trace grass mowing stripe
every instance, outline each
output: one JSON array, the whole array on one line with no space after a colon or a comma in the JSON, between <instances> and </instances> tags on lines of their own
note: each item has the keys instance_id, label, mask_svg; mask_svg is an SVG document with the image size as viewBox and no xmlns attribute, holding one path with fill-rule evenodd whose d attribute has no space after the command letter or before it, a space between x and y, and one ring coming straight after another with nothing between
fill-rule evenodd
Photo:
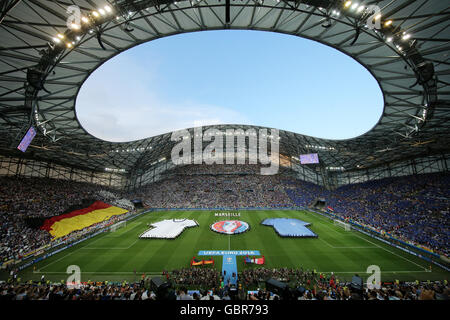
<instances>
[{"instance_id":1,"label":"grass mowing stripe","mask_svg":"<svg viewBox=\"0 0 450 320\"><path fill-rule=\"evenodd\" d=\"M426 268L419 264L412 261L411 260L404 257L396 253L381 246L373 242L363 238L364 237L356 236L362 239L367 242L371 243L380 248L388 252L409 262L426 270Z\"/></svg>"},{"instance_id":2,"label":"grass mowing stripe","mask_svg":"<svg viewBox=\"0 0 450 320\"><path fill-rule=\"evenodd\" d=\"M83 244L83 243L80 244L75 246L67 249L47 259L51 262L41 267L38 269L43 270L57 262L58 262L67 257L78 251L80 248L79 246ZM102 233L90 239L86 240L83 247L87 246L102 239L105 235L105 233ZM55 260L59 255L62 255L59 259ZM42 262L38 263L38 265L39 265L45 261L44 259Z\"/></svg>"},{"instance_id":3,"label":"grass mowing stripe","mask_svg":"<svg viewBox=\"0 0 450 320\"><path fill-rule=\"evenodd\" d=\"M389 253L401 258L408 262L420 267L422 269L423 269L427 270L422 266L392 251L387 249L382 245L378 245L377 243L370 241L363 237L357 234L360 232L356 231L352 231L351 233L348 233L354 237L364 240L364 241L369 243L380 249L384 250ZM344 231L347 232L349 231Z\"/></svg>"},{"instance_id":4,"label":"grass mowing stripe","mask_svg":"<svg viewBox=\"0 0 450 320\"><path fill-rule=\"evenodd\" d=\"M335 249L345 249L343 250L335 250L334 255L338 253L343 256L346 256L348 262L367 261L374 261L380 265L386 265L386 262L389 261L385 255L379 254L370 250L366 250L363 252L357 252L349 246L342 246L342 248L337 248L334 245ZM325 233L327 237L320 236L319 238L323 241L327 243L331 247L333 247L328 241L323 238L330 237L334 240L330 241L333 243L344 243L335 237L340 233L331 228L331 227L326 225L326 219L321 217L320 225L326 228L331 231L336 231L332 233ZM348 241L352 239L348 237L342 238L340 239ZM353 239L355 237L347 231L342 231L352 236ZM379 246L375 247L379 249L383 248ZM344 262L341 262L341 265L344 265ZM331 219L329 223L331 226ZM371 244L375 244L371 242Z\"/></svg>"},{"instance_id":5,"label":"grass mowing stripe","mask_svg":"<svg viewBox=\"0 0 450 320\"><path fill-rule=\"evenodd\" d=\"M201 226L191 228L186 228L177 239L180 241L180 245L173 249L172 256L168 259L167 264L177 266L179 258L185 256L185 265L183 266L188 266L190 263L190 258L197 254L192 250L196 250L192 248L187 248L187 243L190 242L185 240L190 239L192 235L196 233ZM192 211L187 211L185 212L181 212L179 218L184 218L194 220L200 223L197 219L198 212ZM189 254L190 251L192 255Z\"/></svg>"},{"instance_id":6,"label":"grass mowing stripe","mask_svg":"<svg viewBox=\"0 0 450 320\"><path fill-rule=\"evenodd\" d=\"M272 253L272 259L266 259L268 266L273 265L273 257L276 257L277 262L284 261L283 265L290 266L296 265L295 264L291 257L291 254L288 254L284 247L283 239L277 235L272 227L264 226L260 227L266 227L272 233L255 232L251 235L260 240L257 242L261 243L261 253L265 255L272 250L267 250L274 245L277 248L276 253Z\"/></svg>"},{"instance_id":7,"label":"grass mowing stripe","mask_svg":"<svg viewBox=\"0 0 450 320\"><path fill-rule=\"evenodd\" d=\"M333 246L333 245L329 243L321 237L318 239L322 241L331 248L336 249L376 249L380 247L372 246L355 246L357 247L351 246Z\"/></svg>"},{"instance_id":8,"label":"grass mowing stripe","mask_svg":"<svg viewBox=\"0 0 450 320\"><path fill-rule=\"evenodd\" d=\"M412 261L401 256L390 250L388 250L382 246L379 245L362 237L357 234L358 233L357 231L353 231L349 232L350 231L345 231L343 232L348 232L353 238L356 237L365 241L375 246L380 249L382 249L388 252L404 259L407 261L412 263L424 269L423 267ZM386 256L374 253L372 253L371 256L378 256L375 263L373 264L382 264L383 261L388 260L390 259L386 257ZM358 253L354 252L351 256L355 259L354 255L358 255ZM324 220L326 218L320 217ZM330 226L327 228L331 230ZM326 224L323 221L322 224Z\"/></svg>"},{"instance_id":9,"label":"grass mowing stripe","mask_svg":"<svg viewBox=\"0 0 450 320\"><path fill-rule=\"evenodd\" d=\"M177 238L173 240L171 239L140 239L149 244L139 250L138 255L147 259L144 263L145 267L154 261L156 263L152 266L158 270L162 270L171 266L171 264L167 264L175 253L176 249L180 246L184 247L187 245L182 241L186 238L186 234L191 231L189 227L188 230L184 230L184 232ZM175 218L180 217L180 212L176 212L170 217ZM147 250L144 252L142 251Z\"/></svg>"}]
</instances>

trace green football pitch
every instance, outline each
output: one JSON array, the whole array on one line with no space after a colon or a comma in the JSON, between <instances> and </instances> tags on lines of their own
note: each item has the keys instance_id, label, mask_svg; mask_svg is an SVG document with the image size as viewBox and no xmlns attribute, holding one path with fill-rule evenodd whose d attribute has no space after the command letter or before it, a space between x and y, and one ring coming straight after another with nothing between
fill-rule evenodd
<instances>
[{"instance_id":1,"label":"green football pitch","mask_svg":"<svg viewBox=\"0 0 450 320\"><path fill-rule=\"evenodd\" d=\"M191 258L197 255L199 250L258 250L266 259L265 268L301 268L326 273L334 272L343 280L350 280L354 274L358 274L365 279L370 275L365 272L370 265L376 265L380 268L382 281L402 280L406 281L423 280L447 280L450 273L434 265L430 271L430 265L425 261L356 231L346 231L341 227L334 225L332 220L317 214L305 211L283 210L250 211L240 211L241 217L230 218L214 216L216 211L179 211L149 212L127 222L127 226L114 232L105 232L48 258L22 271L19 276L24 280L39 280L43 274L46 279L59 282L68 278L66 271L69 265L79 265L81 272L81 281L99 281L103 280L116 281L132 281L139 280L142 273L152 276L160 274L164 270L169 271L189 266ZM148 229L148 224L166 219L181 219L185 218L196 220L200 226L188 228L176 239L140 239L139 235ZM273 228L260 223L266 218L282 218L296 218L311 224L309 228L318 235L318 238L281 238ZM210 226L214 221L236 219L247 222L250 226L250 230L242 234L232 235L221 234L211 231ZM255 266L245 265L242 257L237 256L238 272ZM221 256L215 256L215 266L203 266L216 268L221 272L222 260Z\"/></svg>"}]
</instances>

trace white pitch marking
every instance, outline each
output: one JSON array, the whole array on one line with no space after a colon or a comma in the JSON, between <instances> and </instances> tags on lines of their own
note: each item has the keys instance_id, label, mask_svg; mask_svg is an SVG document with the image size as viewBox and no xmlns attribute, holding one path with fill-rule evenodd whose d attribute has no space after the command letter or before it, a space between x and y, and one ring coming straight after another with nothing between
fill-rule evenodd
<instances>
[{"instance_id":1,"label":"white pitch marking","mask_svg":"<svg viewBox=\"0 0 450 320\"><path fill-rule=\"evenodd\" d=\"M321 240L326 243L326 244L332 248L337 249L379 249L379 247L374 246L366 247L368 246L351 247L345 246L337 247L332 245L325 240L321 238L318 239Z\"/></svg>"},{"instance_id":2,"label":"white pitch marking","mask_svg":"<svg viewBox=\"0 0 450 320\"><path fill-rule=\"evenodd\" d=\"M410 260L383 247L360 236L355 234L355 236L361 239L378 247L386 251L411 263L425 270L426 273L427 269L421 265Z\"/></svg>"}]
</instances>

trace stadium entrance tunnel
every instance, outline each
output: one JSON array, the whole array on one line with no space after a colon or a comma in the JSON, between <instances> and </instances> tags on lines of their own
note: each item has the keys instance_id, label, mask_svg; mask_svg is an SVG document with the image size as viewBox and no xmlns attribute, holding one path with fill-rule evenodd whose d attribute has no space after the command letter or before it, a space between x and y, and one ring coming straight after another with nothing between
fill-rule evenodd
<instances>
[{"instance_id":1,"label":"stadium entrance tunnel","mask_svg":"<svg viewBox=\"0 0 450 320\"><path fill-rule=\"evenodd\" d=\"M81 125L91 134L106 141L123 142L151 137L181 129L201 126L223 124L238 124L264 126L321 138L344 139L356 137L368 131L375 126L383 113L383 95L378 82L368 70L356 60L329 46L307 39L279 33L247 30L217 30L205 32L194 32L160 38L132 48L105 62L86 79L79 91L76 102L76 114Z\"/></svg>"},{"instance_id":2,"label":"stadium entrance tunnel","mask_svg":"<svg viewBox=\"0 0 450 320\"><path fill-rule=\"evenodd\" d=\"M316 198L311 205L311 208L318 210L325 210L326 206L326 202L325 198Z\"/></svg>"}]
</instances>

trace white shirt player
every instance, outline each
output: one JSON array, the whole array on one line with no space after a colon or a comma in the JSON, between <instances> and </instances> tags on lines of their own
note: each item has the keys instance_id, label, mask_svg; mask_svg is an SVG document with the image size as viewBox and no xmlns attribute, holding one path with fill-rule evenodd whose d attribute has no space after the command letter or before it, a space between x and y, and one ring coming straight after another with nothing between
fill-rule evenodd
<instances>
[{"instance_id":1,"label":"white shirt player","mask_svg":"<svg viewBox=\"0 0 450 320\"><path fill-rule=\"evenodd\" d=\"M150 225L152 228L143 233L139 238L160 238L169 239L174 238L181 234L185 228L198 226L198 223L196 221L187 219L181 220L168 219L157 222L153 223Z\"/></svg>"}]
</instances>

